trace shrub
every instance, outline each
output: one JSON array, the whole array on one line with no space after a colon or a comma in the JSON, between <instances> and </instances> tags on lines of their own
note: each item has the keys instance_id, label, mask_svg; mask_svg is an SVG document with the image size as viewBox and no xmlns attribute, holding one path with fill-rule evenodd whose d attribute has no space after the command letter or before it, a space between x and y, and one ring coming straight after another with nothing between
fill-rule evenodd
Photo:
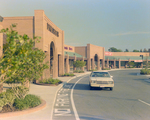
<instances>
[{"instance_id":1,"label":"shrub","mask_svg":"<svg viewBox=\"0 0 150 120\"><path fill-rule=\"evenodd\" d=\"M110 68L104 68L101 70L110 70Z\"/></svg>"},{"instance_id":2,"label":"shrub","mask_svg":"<svg viewBox=\"0 0 150 120\"><path fill-rule=\"evenodd\" d=\"M41 79L40 83L49 84L54 84L61 83L61 80L57 79L50 78L42 80Z\"/></svg>"},{"instance_id":3,"label":"shrub","mask_svg":"<svg viewBox=\"0 0 150 120\"><path fill-rule=\"evenodd\" d=\"M65 73L65 74L61 76L74 76L74 74L72 73Z\"/></svg>"},{"instance_id":4,"label":"shrub","mask_svg":"<svg viewBox=\"0 0 150 120\"><path fill-rule=\"evenodd\" d=\"M35 107L41 104L41 102L40 98L34 95L29 94L27 95L26 95L24 99L20 99L16 98L14 102L14 106L16 109L23 110L29 108Z\"/></svg>"},{"instance_id":5,"label":"shrub","mask_svg":"<svg viewBox=\"0 0 150 120\"><path fill-rule=\"evenodd\" d=\"M77 73L84 73L84 71L80 70L75 70L72 72Z\"/></svg>"},{"instance_id":6,"label":"shrub","mask_svg":"<svg viewBox=\"0 0 150 120\"><path fill-rule=\"evenodd\" d=\"M150 73L150 69L141 69L140 74L147 75L149 75Z\"/></svg>"},{"instance_id":7,"label":"shrub","mask_svg":"<svg viewBox=\"0 0 150 120\"><path fill-rule=\"evenodd\" d=\"M12 108L15 98L15 96L12 90L13 89L7 89L6 92L2 92L0 95L0 111L1 111L4 105L9 105L10 107L11 108Z\"/></svg>"},{"instance_id":8,"label":"shrub","mask_svg":"<svg viewBox=\"0 0 150 120\"><path fill-rule=\"evenodd\" d=\"M29 104L26 104L24 100L25 99L20 99L16 98L14 102L14 106L16 109L23 110L29 108Z\"/></svg>"},{"instance_id":9,"label":"shrub","mask_svg":"<svg viewBox=\"0 0 150 120\"><path fill-rule=\"evenodd\" d=\"M29 107L35 107L41 104L41 101L39 97L34 95L29 94L27 95L26 96L24 100L25 103L29 105Z\"/></svg>"}]
</instances>

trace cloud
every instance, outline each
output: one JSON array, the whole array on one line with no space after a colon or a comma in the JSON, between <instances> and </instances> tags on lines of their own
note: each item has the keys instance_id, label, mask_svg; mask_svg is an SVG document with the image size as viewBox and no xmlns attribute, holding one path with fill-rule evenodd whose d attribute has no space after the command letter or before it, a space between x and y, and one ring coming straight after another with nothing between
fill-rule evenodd
<instances>
[{"instance_id":1,"label":"cloud","mask_svg":"<svg viewBox=\"0 0 150 120\"><path fill-rule=\"evenodd\" d=\"M111 36L118 36L129 35L142 34L150 34L150 32L134 32L130 31L132 32L121 33L115 34L111 34Z\"/></svg>"}]
</instances>

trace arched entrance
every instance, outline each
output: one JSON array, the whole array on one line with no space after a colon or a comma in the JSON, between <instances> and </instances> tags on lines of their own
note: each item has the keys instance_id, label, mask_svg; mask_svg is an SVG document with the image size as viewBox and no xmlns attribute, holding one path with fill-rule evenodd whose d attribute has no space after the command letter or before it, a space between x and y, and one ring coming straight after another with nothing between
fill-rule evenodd
<instances>
[{"instance_id":1,"label":"arched entrance","mask_svg":"<svg viewBox=\"0 0 150 120\"><path fill-rule=\"evenodd\" d=\"M50 47L50 77L53 77L53 70L54 58L54 44L55 43L51 42Z\"/></svg>"},{"instance_id":2,"label":"arched entrance","mask_svg":"<svg viewBox=\"0 0 150 120\"><path fill-rule=\"evenodd\" d=\"M95 54L94 59L94 69L98 70L96 69L98 69L97 63L98 65L98 56L99 55Z\"/></svg>"}]
</instances>

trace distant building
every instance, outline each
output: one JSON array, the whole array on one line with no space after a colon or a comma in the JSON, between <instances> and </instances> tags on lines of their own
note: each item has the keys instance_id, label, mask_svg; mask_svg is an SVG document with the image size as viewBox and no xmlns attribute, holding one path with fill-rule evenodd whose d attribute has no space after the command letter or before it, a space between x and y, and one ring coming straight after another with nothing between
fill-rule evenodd
<instances>
[{"instance_id":1,"label":"distant building","mask_svg":"<svg viewBox=\"0 0 150 120\"><path fill-rule=\"evenodd\" d=\"M40 36L41 38L40 43L35 43L35 47L41 49L45 52L47 56L45 60L45 62L49 61L49 63L50 69L45 70L43 75L42 78L47 78L51 77L56 78L60 75L61 75L65 73L73 72L76 68L73 67L73 61L80 60L81 60L86 62L86 66L81 69L84 70L92 70L96 69L99 70L103 68L107 68L111 67L116 68L123 68L127 67L127 63L131 61L141 63L141 67L142 66L143 61L150 61L149 53L147 52L107 52L104 47L102 47L90 44L87 44L87 46L78 46L78 47L66 45L64 43L64 31L59 28L45 15L43 10L35 10L34 12L34 16L18 17L3 17L3 22L1 19L0 26L0 30L3 28L9 28L11 24L17 23L17 25L16 29L20 35L26 34L31 38L33 38L34 34L36 36ZM0 56L2 56L3 50L3 44L5 44L6 36L1 33L0 34L0 46L2 46L0 49ZM139 56L144 55L143 59ZM150 53L150 48L149 51Z\"/></svg>"}]
</instances>

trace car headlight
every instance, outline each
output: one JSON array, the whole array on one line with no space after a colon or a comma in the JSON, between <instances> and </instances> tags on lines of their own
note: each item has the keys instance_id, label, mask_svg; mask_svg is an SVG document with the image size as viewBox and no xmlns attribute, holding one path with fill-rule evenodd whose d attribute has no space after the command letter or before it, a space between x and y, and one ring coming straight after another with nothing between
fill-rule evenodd
<instances>
[{"instance_id":1,"label":"car headlight","mask_svg":"<svg viewBox=\"0 0 150 120\"><path fill-rule=\"evenodd\" d=\"M114 84L114 81L108 81L108 84Z\"/></svg>"},{"instance_id":2,"label":"car headlight","mask_svg":"<svg viewBox=\"0 0 150 120\"><path fill-rule=\"evenodd\" d=\"M95 80L91 80L91 83L96 83L96 81Z\"/></svg>"}]
</instances>

